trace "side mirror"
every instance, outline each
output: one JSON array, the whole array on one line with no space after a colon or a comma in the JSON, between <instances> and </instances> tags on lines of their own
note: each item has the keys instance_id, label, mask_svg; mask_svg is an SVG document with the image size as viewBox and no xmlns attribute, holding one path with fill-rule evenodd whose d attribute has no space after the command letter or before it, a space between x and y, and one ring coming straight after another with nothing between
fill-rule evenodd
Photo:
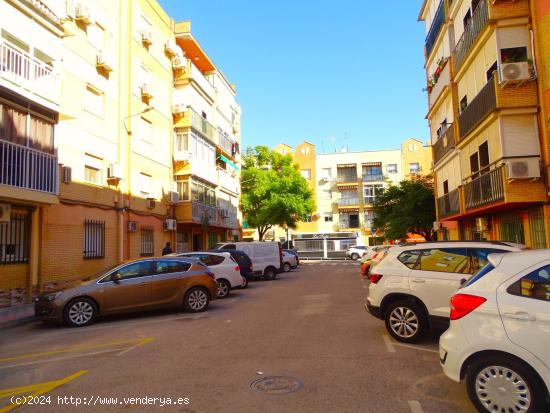
<instances>
[{"instance_id":1,"label":"side mirror","mask_svg":"<svg viewBox=\"0 0 550 413\"><path fill-rule=\"evenodd\" d=\"M123 278L119 275L121 274L116 273L111 276L111 279L114 283L119 284L121 279Z\"/></svg>"},{"instance_id":2,"label":"side mirror","mask_svg":"<svg viewBox=\"0 0 550 413\"><path fill-rule=\"evenodd\" d=\"M460 285L462 286L468 281L466 280L468 279L464 278L460 280Z\"/></svg>"}]
</instances>

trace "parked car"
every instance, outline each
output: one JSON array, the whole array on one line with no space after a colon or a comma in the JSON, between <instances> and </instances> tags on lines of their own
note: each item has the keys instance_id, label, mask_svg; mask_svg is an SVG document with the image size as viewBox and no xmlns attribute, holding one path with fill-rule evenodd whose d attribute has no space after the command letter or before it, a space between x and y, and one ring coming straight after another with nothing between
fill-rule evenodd
<instances>
[{"instance_id":1,"label":"parked car","mask_svg":"<svg viewBox=\"0 0 550 413\"><path fill-rule=\"evenodd\" d=\"M346 250L346 257L350 258L355 261L356 260L360 258L366 252L371 248L367 246L356 245Z\"/></svg>"},{"instance_id":2,"label":"parked car","mask_svg":"<svg viewBox=\"0 0 550 413\"><path fill-rule=\"evenodd\" d=\"M35 301L35 314L38 319L63 322L69 326L80 327L91 324L97 316L114 313L123 313L154 308L183 306L187 311L197 312L206 310L211 299L216 297L218 287L213 273L195 258L163 257L162 258L142 259L111 267L96 274L55 289L44 292Z\"/></svg>"},{"instance_id":3,"label":"parked car","mask_svg":"<svg viewBox=\"0 0 550 413\"><path fill-rule=\"evenodd\" d=\"M283 249L284 252L287 252L294 255L296 258L296 265L299 266L299 255L297 250L293 249Z\"/></svg>"},{"instance_id":4,"label":"parked car","mask_svg":"<svg viewBox=\"0 0 550 413\"><path fill-rule=\"evenodd\" d=\"M217 244L213 250L240 250L247 254L252 261L254 269L256 275L261 276L268 280L274 280L282 268L282 250L278 242L227 242Z\"/></svg>"},{"instance_id":5,"label":"parked car","mask_svg":"<svg viewBox=\"0 0 550 413\"><path fill-rule=\"evenodd\" d=\"M516 412L535 413L550 412L550 254L550 250L535 250L509 254L490 254L488 264L467 281L451 298L450 327L441 337L439 349L441 364L446 375L455 381L465 380L469 397L480 412Z\"/></svg>"},{"instance_id":6,"label":"parked car","mask_svg":"<svg viewBox=\"0 0 550 413\"><path fill-rule=\"evenodd\" d=\"M288 250L283 250L283 272L290 272L292 268L293 269L296 269L298 265L297 256L289 252L286 251Z\"/></svg>"},{"instance_id":7,"label":"parked car","mask_svg":"<svg viewBox=\"0 0 550 413\"><path fill-rule=\"evenodd\" d=\"M210 250L216 252L225 252L229 253L234 260L238 263L240 269L241 275L246 279L246 284L241 288L246 288L249 281L253 281L255 278L252 261L248 255L242 251L238 250L226 250Z\"/></svg>"},{"instance_id":8,"label":"parked car","mask_svg":"<svg viewBox=\"0 0 550 413\"><path fill-rule=\"evenodd\" d=\"M232 289L237 288L241 288L247 284L247 282L245 278L241 276L240 268L238 264L228 252L191 252L189 253L177 253L171 254L172 256L187 257L192 257L197 259L207 266L215 274L215 278L218 284L217 298L226 298Z\"/></svg>"},{"instance_id":9,"label":"parked car","mask_svg":"<svg viewBox=\"0 0 550 413\"><path fill-rule=\"evenodd\" d=\"M373 246L369 252L365 253L361 259L361 265L360 272L362 277L368 277L372 268L386 256L388 249L394 245L384 245L382 246Z\"/></svg>"},{"instance_id":10,"label":"parked car","mask_svg":"<svg viewBox=\"0 0 550 413\"><path fill-rule=\"evenodd\" d=\"M502 253L520 251L519 247L502 242L456 242L431 242L394 247L389 249L386 256L370 273L369 278L370 282L366 302L366 308L372 315L385 321L387 330L395 339L405 342L415 342L430 328L446 329L449 324L449 299L467 278L486 264L488 255L492 253Z\"/></svg>"}]
</instances>

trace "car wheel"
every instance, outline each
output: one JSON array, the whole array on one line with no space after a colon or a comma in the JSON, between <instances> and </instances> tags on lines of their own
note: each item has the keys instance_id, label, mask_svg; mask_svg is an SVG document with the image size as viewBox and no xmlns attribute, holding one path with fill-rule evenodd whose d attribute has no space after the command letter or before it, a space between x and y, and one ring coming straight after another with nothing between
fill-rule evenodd
<instances>
[{"instance_id":1,"label":"car wheel","mask_svg":"<svg viewBox=\"0 0 550 413\"><path fill-rule=\"evenodd\" d=\"M291 265L288 263L284 263L283 266L283 271L286 272L290 272L291 270Z\"/></svg>"},{"instance_id":2,"label":"car wheel","mask_svg":"<svg viewBox=\"0 0 550 413\"><path fill-rule=\"evenodd\" d=\"M231 288L230 282L224 279L220 279L219 281L218 279L218 284L217 297L220 299L226 298L229 295Z\"/></svg>"},{"instance_id":3,"label":"car wheel","mask_svg":"<svg viewBox=\"0 0 550 413\"><path fill-rule=\"evenodd\" d=\"M192 312L200 312L205 311L208 307L210 299L209 295L204 288L200 287L194 287L189 290L186 294L184 298L184 306L187 311Z\"/></svg>"},{"instance_id":4,"label":"car wheel","mask_svg":"<svg viewBox=\"0 0 550 413\"><path fill-rule=\"evenodd\" d=\"M521 362L514 359L500 356L489 356L477 360L468 368L466 382L469 398L480 412L513 412L532 413L544 411L543 390L539 380L533 372Z\"/></svg>"},{"instance_id":5,"label":"car wheel","mask_svg":"<svg viewBox=\"0 0 550 413\"><path fill-rule=\"evenodd\" d=\"M269 267L264 270L264 279L269 280L273 280L276 278L277 274L277 272L275 268L273 267Z\"/></svg>"},{"instance_id":6,"label":"car wheel","mask_svg":"<svg viewBox=\"0 0 550 413\"><path fill-rule=\"evenodd\" d=\"M398 341L409 343L416 342L423 334L427 324L426 317L423 310L419 306L412 302L403 300L393 303L385 310L385 322L388 332Z\"/></svg>"},{"instance_id":7,"label":"car wheel","mask_svg":"<svg viewBox=\"0 0 550 413\"><path fill-rule=\"evenodd\" d=\"M351 259L355 261L359 258L359 255L356 253L352 253L351 255Z\"/></svg>"},{"instance_id":8,"label":"car wheel","mask_svg":"<svg viewBox=\"0 0 550 413\"><path fill-rule=\"evenodd\" d=\"M241 289L244 289L248 287L248 283L249 283L248 279L246 277L242 277L243 281L243 284L241 285Z\"/></svg>"},{"instance_id":9,"label":"car wheel","mask_svg":"<svg viewBox=\"0 0 550 413\"><path fill-rule=\"evenodd\" d=\"M77 298L69 303L64 310L64 323L72 327L81 327L92 324L97 314L97 306L93 300L86 298Z\"/></svg>"}]
</instances>

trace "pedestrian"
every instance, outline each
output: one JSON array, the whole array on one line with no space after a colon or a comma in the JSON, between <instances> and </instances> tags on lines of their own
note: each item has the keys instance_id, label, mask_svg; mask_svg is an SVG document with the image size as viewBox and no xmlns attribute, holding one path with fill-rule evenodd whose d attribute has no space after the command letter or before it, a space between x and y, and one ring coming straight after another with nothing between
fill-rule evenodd
<instances>
[{"instance_id":1,"label":"pedestrian","mask_svg":"<svg viewBox=\"0 0 550 413\"><path fill-rule=\"evenodd\" d=\"M171 243L169 242L168 241L162 251L162 255L164 256L173 253L173 251L171 247Z\"/></svg>"}]
</instances>

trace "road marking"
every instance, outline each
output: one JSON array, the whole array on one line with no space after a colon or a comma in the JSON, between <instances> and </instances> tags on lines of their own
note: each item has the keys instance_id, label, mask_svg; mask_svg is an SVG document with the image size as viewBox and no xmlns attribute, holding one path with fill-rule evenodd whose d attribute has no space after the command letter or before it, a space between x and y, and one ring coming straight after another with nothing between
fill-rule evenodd
<instances>
[{"instance_id":1,"label":"road marking","mask_svg":"<svg viewBox=\"0 0 550 413\"><path fill-rule=\"evenodd\" d=\"M388 336L384 334L382 337L386 346L388 352L390 353L394 353L396 352L395 347L394 347L392 342Z\"/></svg>"},{"instance_id":2,"label":"road marking","mask_svg":"<svg viewBox=\"0 0 550 413\"><path fill-rule=\"evenodd\" d=\"M149 343L155 339L151 338L145 338L145 339L131 347L127 348L116 354L118 356L124 355L125 354L139 347Z\"/></svg>"},{"instance_id":3,"label":"road marking","mask_svg":"<svg viewBox=\"0 0 550 413\"><path fill-rule=\"evenodd\" d=\"M423 409L419 401L408 401L409 406L411 411L411 413L424 413Z\"/></svg>"},{"instance_id":4,"label":"road marking","mask_svg":"<svg viewBox=\"0 0 550 413\"><path fill-rule=\"evenodd\" d=\"M88 372L87 370L82 370L71 375L59 380L41 383L21 387L4 389L0 390L0 399L5 397L28 394L31 397L36 397L55 389L75 379ZM6 413L25 404L30 398L28 397L23 399L21 404L12 403L0 409L0 413Z\"/></svg>"},{"instance_id":5,"label":"road marking","mask_svg":"<svg viewBox=\"0 0 550 413\"><path fill-rule=\"evenodd\" d=\"M240 297L236 297L231 299L228 301L231 303L237 302L236 301L240 300Z\"/></svg>"}]
</instances>

